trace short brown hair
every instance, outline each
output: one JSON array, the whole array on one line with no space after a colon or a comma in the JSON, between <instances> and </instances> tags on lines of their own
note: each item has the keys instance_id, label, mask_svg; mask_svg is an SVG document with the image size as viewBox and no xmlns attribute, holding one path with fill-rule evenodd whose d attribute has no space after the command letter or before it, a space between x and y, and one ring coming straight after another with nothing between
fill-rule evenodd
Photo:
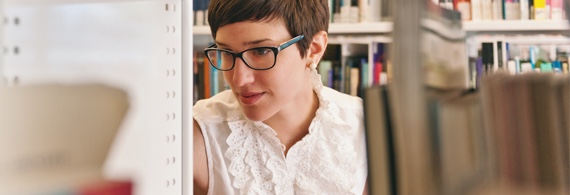
<instances>
[{"instance_id":1,"label":"short brown hair","mask_svg":"<svg viewBox=\"0 0 570 195\"><path fill-rule=\"evenodd\" d=\"M303 35L306 37L297 43L303 57L305 57L308 48L313 36L320 31L328 31L329 19L329 13L328 0L211 0L208 10L208 20L211 30L212 36L215 40L217 31L222 26L239 22L248 21L256 21L282 19L284 22L291 36Z\"/></svg>"}]
</instances>

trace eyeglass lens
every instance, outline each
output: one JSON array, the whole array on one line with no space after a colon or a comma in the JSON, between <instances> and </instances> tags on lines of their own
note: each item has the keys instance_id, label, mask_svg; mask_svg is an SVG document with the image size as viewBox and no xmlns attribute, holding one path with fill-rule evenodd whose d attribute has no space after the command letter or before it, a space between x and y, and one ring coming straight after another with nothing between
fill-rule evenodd
<instances>
[{"instance_id":1,"label":"eyeglass lens","mask_svg":"<svg viewBox=\"0 0 570 195\"><path fill-rule=\"evenodd\" d=\"M261 48L254 48L246 50L238 54L234 54L227 51L221 50L211 50L207 52L209 58L212 64L217 68L223 70L227 70L231 69L235 62L236 58L241 55L241 57L249 67L256 69L266 69L272 67L275 62L275 55L273 50L269 48L259 47Z\"/></svg>"}]
</instances>

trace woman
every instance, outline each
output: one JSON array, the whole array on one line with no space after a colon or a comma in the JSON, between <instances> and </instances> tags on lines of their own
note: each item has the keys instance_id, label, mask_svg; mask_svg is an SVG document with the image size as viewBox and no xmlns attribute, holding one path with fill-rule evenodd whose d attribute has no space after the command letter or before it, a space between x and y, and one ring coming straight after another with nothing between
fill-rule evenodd
<instances>
[{"instance_id":1,"label":"woman","mask_svg":"<svg viewBox=\"0 0 570 195\"><path fill-rule=\"evenodd\" d=\"M362 194L365 190L367 171L363 121L362 101L357 97L347 95L323 86L315 68L324 53L328 40L327 32L329 19L328 0L211 0L208 10L208 20L215 43L204 51L212 67L221 70L231 89L220 93L209 99L198 101L194 107L194 194L294 194Z\"/></svg>"}]
</instances>

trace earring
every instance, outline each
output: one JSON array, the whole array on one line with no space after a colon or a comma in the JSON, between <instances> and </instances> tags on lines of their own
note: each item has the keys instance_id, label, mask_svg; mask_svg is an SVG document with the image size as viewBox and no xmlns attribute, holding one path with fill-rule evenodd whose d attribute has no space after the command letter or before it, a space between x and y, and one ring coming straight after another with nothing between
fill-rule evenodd
<instances>
[{"instance_id":1,"label":"earring","mask_svg":"<svg viewBox=\"0 0 570 195\"><path fill-rule=\"evenodd\" d=\"M309 67L311 68L309 69L316 69L317 65L315 62L312 62Z\"/></svg>"},{"instance_id":2,"label":"earring","mask_svg":"<svg viewBox=\"0 0 570 195\"><path fill-rule=\"evenodd\" d=\"M318 74L317 67L317 63L313 62L309 65L310 71L311 72L310 75L312 84L314 89L318 92L323 88L323 84L321 78L322 77Z\"/></svg>"}]
</instances>

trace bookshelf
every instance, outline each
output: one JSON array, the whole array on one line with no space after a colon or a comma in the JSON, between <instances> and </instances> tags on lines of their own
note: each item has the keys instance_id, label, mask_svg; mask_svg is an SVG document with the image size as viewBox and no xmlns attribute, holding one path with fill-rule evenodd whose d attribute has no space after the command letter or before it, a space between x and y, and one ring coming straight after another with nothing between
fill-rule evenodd
<instances>
[{"instance_id":1,"label":"bookshelf","mask_svg":"<svg viewBox=\"0 0 570 195\"><path fill-rule=\"evenodd\" d=\"M537 36L530 38L524 36L512 37L507 38L509 42L519 44L565 44L569 42L567 38L548 36L549 35L561 35L566 36L570 33L570 28L566 20L514 20L512 21L503 20L499 21L463 21L462 25L468 39L475 39L478 41L485 40L478 37L493 35L493 36L514 35L544 35L539 37ZM330 24L329 31L329 45L339 44L344 48L354 47L350 45L357 45L368 44L370 47L368 51L372 51L372 46L376 43L392 43L392 37L393 25L391 21L385 21L381 22L359 23L350 24L336 23ZM194 27L196 35L200 37L209 35L209 27ZM344 65L346 56L351 56L350 52L342 50L342 62ZM369 64L373 63L372 57L373 53L369 52ZM469 44L468 47L474 47Z\"/></svg>"}]
</instances>

